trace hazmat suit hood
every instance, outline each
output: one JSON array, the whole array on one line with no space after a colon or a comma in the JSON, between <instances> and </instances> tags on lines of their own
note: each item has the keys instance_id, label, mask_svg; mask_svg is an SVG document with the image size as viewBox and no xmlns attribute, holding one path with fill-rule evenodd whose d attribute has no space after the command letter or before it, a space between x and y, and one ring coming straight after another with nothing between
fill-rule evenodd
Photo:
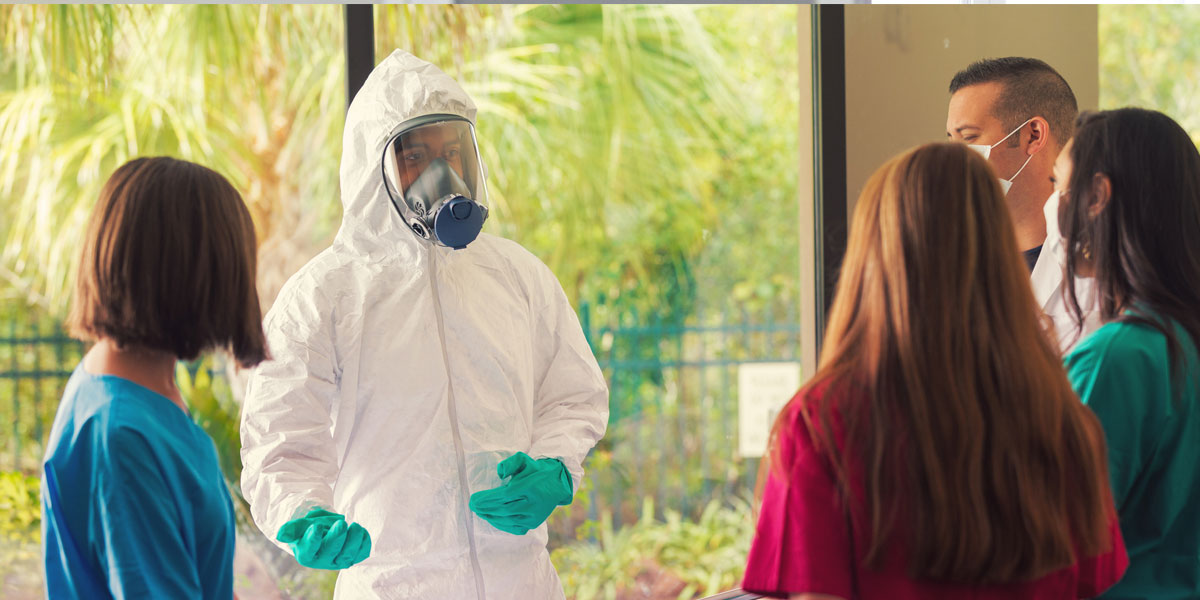
<instances>
[{"instance_id":1,"label":"hazmat suit hood","mask_svg":"<svg viewBox=\"0 0 1200 600\"><path fill-rule=\"evenodd\" d=\"M440 113L475 122L475 106L460 86L436 67L403 51L395 51L375 68L353 101L347 115L340 175L343 222L333 243L288 279L263 323L272 357L249 376L242 412L242 490L258 528L273 542L284 524L318 505L364 527L373 540L370 557L339 573L334 600L452 598L470 600L563 599L562 587L548 553L546 524L519 536L497 529L470 510L470 495L502 485L496 466L517 452L563 462L577 491L583 479L583 460L606 431L608 389L573 308L554 274L540 260L516 243L483 232L461 251L417 237L395 208L385 187L382 162L389 139L410 119Z\"/></svg>"},{"instance_id":2,"label":"hazmat suit hood","mask_svg":"<svg viewBox=\"0 0 1200 600\"><path fill-rule=\"evenodd\" d=\"M336 237L337 242L371 255L383 252L395 252L416 259L418 249L429 245L413 235L391 204L380 169L383 151L390 137L401 124L414 118L432 114L449 114L464 118L474 126L477 112L475 104L457 82L434 65L402 50L395 50L376 67L366 80L349 107L343 139L343 154L340 171L341 195L344 212L342 225Z\"/></svg>"}]
</instances>

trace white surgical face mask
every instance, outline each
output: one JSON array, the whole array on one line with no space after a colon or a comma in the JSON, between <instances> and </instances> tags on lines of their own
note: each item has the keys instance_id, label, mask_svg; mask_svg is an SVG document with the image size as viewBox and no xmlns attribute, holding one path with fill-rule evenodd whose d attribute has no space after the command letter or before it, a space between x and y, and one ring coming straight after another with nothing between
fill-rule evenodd
<instances>
[{"instance_id":1,"label":"white surgical face mask","mask_svg":"<svg viewBox=\"0 0 1200 600\"><path fill-rule=\"evenodd\" d=\"M991 149L1004 142L1010 137L1017 132L1032 120L1032 117L1012 131L1002 139L991 145L979 144L968 144L968 146L981 154L985 159L989 159ZM1033 155L1031 154L1020 168L1009 179L999 178L998 180L1005 195L1009 191L1016 176L1020 174L1030 161Z\"/></svg>"}]
</instances>

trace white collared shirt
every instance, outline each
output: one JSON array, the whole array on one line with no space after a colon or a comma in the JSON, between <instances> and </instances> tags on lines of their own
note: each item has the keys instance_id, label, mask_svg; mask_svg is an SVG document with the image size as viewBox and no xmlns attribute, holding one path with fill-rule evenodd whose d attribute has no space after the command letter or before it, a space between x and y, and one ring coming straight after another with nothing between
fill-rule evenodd
<instances>
[{"instance_id":1,"label":"white collared shirt","mask_svg":"<svg viewBox=\"0 0 1200 600\"><path fill-rule=\"evenodd\" d=\"M1093 278L1075 277L1075 289L1084 318L1082 331L1078 331L1076 323L1064 295L1067 291L1064 279L1066 248L1057 224L1058 197L1056 193L1047 202L1043 210L1046 221L1047 236L1031 275L1031 281L1035 297L1039 305L1052 320L1061 352L1065 355L1077 344L1101 326Z\"/></svg>"}]
</instances>

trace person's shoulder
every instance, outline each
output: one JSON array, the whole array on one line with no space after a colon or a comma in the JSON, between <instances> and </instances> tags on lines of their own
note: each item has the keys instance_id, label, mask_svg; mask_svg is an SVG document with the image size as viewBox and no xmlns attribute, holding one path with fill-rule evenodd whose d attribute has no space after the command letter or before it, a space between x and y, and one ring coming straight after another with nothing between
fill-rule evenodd
<instances>
[{"instance_id":1,"label":"person's shoulder","mask_svg":"<svg viewBox=\"0 0 1200 600\"><path fill-rule=\"evenodd\" d=\"M73 396L63 399L72 403L75 414L74 422L75 448L84 442L89 448L99 466L138 459L149 446L147 438L159 434L164 424L154 417L155 407L145 396L151 392L141 389L133 383L115 376L85 374Z\"/></svg>"},{"instance_id":2,"label":"person's shoulder","mask_svg":"<svg viewBox=\"0 0 1200 600\"><path fill-rule=\"evenodd\" d=\"M561 285L552 270L537 256L516 242L505 238L481 233L478 239L480 252L478 255L491 262L491 266L509 273L516 281L519 286L535 297L551 298L561 293Z\"/></svg>"},{"instance_id":3,"label":"person's shoulder","mask_svg":"<svg viewBox=\"0 0 1200 600\"><path fill-rule=\"evenodd\" d=\"M1165 365L1167 354L1166 338L1160 330L1146 323L1125 321L1113 321L1105 324L1079 343L1067 358L1068 365L1087 363L1097 366L1106 365L1133 366Z\"/></svg>"},{"instance_id":4,"label":"person's shoulder","mask_svg":"<svg viewBox=\"0 0 1200 600\"><path fill-rule=\"evenodd\" d=\"M105 377L111 399L109 404L108 435L126 439L152 439L166 435L169 430L185 427L190 423L189 417L175 404L169 399L134 382L117 377Z\"/></svg>"},{"instance_id":5,"label":"person's shoulder","mask_svg":"<svg viewBox=\"0 0 1200 600\"><path fill-rule=\"evenodd\" d=\"M477 239L480 249L496 257L516 266L520 266L532 268L546 268L545 264L537 256L515 241L487 233L481 233Z\"/></svg>"},{"instance_id":6,"label":"person's shoulder","mask_svg":"<svg viewBox=\"0 0 1200 600\"><path fill-rule=\"evenodd\" d=\"M784 407L781 419L786 431L803 431L807 424L823 421L827 416L831 418L829 422L837 432L841 428L841 413L845 408L846 400L852 393L846 383L826 379L808 383L797 391Z\"/></svg>"},{"instance_id":7,"label":"person's shoulder","mask_svg":"<svg viewBox=\"0 0 1200 600\"><path fill-rule=\"evenodd\" d=\"M135 410L131 410L130 404L139 405L144 400L143 395L149 392L125 379L110 375L88 373L81 368L73 375L63 399L63 404L73 409L79 422L95 421L105 429L136 417L140 414Z\"/></svg>"},{"instance_id":8,"label":"person's shoulder","mask_svg":"<svg viewBox=\"0 0 1200 600\"><path fill-rule=\"evenodd\" d=\"M337 277L342 270L352 267L355 263L352 258L343 253L337 252L336 247L332 246L323 250L310 259L290 276L281 290L281 296L288 288L301 287L308 288L317 287Z\"/></svg>"},{"instance_id":9,"label":"person's shoulder","mask_svg":"<svg viewBox=\"0 0 1200 600\"><path fill-rule=\"evenodd\" d=\"M796 392L783 408L772 428L772 450L789 470L819 464L822 469L827 468L830 460L844 449L844 425L842 414L846 407L846 400L853 392L842 382L823 380L808 383Z\"/></svg>"},{"instance_id":10,"label":"person's shoulder","mask_svg":"<svg viewBox=\"0 0 1200 600\"><path fill-rule=\"evenodd\" d=\"M1152 326L1140 323L1118 321L1105 324L1078 345L1064 360L1069 380L1084 403L1095 406L1097 402L1131 386L1137 386L1141 395L1156 396L1166 393L1169 380L1169 356L1167 352L1165 336ZM1145 405L1126 398L1119 404L1127 408Z\"/></svg>"},{"instance_id":11,"label":"person's shoulder","mask_svg":"<svg viewBox=\"0 0 1200 600\"><path fill-rule=\"evenodd\" d=\"M189 427L191 423L187 415L168 399L127 379L111 375L88 373L81 368L74 374L62 399L60 410L65 410L70 412L53 454L63 452L86 452L97 467L109 471L117 464L140 464L149 459L153 450L159 450L180 443L170 436Z\"/></svg>"},{"instance_id":12,"label":"person's shoulder","mask_svg":"<svg viewBox=\"0 0 1200 600\"><path fill-rule=\"evenodd\" d=\"M798 404L810 407L810 410L815 410L826 404L839 411L843 409L848 401L860 397L864 392L853 383L842 378L832 377L826 377L809 383L799 390L795 397Z\"/></svg>"},{"instance_id":13,"label":"person's shoulder","mask_svg":"<svg viewBox=\"0 0 1200 600\"><path fill-rule=\"evenodd\" d=\"M346 255L335 251L334 247L330 247L317 254L289 277L280 289L265 318L269 323L274 315L309 308L326 306L333 294L344 292L352 286L347 285L355 280L354 271L362 266Z\"/></svg>"},{"instance_id":14,"label":"person's shoulder","mask_svg":"<svg viewBox=\"0 0 1200 600\"><path fill-rule=\"evenodd\" d=\"M96 445L90 440L94 437L101 436L112 416L114 395L110 385L102 378L86 372L81 364L75 370L68 382L59 403L54 432L51 438L51 447L47 453L47 461L52 461L53 457L64 452L72 453L83 445Z\"/></svg>"}]
</instances>

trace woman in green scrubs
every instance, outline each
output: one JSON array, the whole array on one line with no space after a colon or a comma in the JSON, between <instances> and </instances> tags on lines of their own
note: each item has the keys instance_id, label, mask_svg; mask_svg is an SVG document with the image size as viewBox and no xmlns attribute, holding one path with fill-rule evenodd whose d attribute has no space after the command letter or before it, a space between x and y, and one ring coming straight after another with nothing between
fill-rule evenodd
<instances>
[{"instance_id":1,"label":"woman in green scrubs","mask_svg":"<svg viewBox=\"0 0 1200 600\"><path fill-rule=\"evenodd\" d=\"M1065 280L1073 283L1075 275L1094 277L1103 325L1065 358L1069 377L1082 400L1099 416L1107 436L1111 483L1131 566L1122 579L1103 598L1175 599L1200 597L1200 358L1196 352L1200 342L1200 155L1186 132L1170 118L1158 112L1129 108L1081 115L1073 141L1063 150L1054 167L1055 193L1060 195L1059 222L1068 253ZM1080 303L1072 287L1066 296L1078 316Z\"/></svg>"}]
</instances>

